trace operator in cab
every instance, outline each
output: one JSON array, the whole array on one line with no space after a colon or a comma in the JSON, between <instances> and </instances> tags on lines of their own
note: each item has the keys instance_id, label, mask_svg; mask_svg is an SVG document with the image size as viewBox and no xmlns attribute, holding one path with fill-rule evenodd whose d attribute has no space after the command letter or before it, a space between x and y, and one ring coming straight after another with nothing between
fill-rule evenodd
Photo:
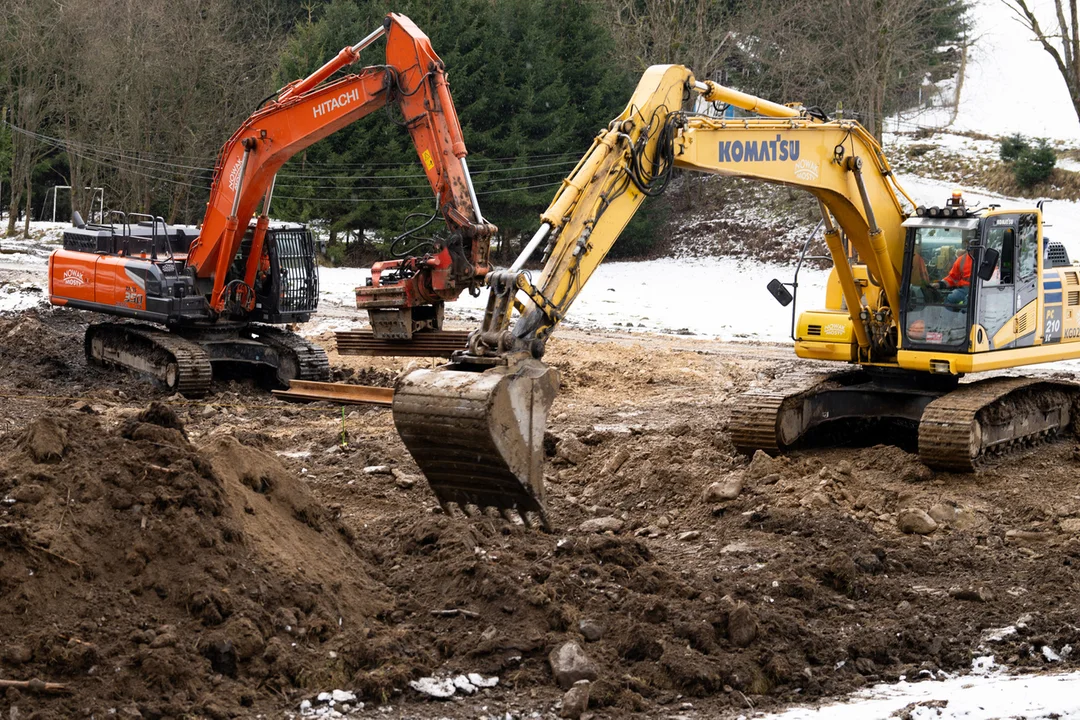
<instances>
[{"instance_id":1,"label":"operator in cab","mask_svg":"<svg viewBox=\"0 0 1080 720\"><path fill-rule=\"evenodd\" d=\"M973 260L968 251L969 239L964 236L961 246L961 252L955 261L946 277L930 285L935 288L941 290L951 290L945 298L946 305L963 305L969 297Z\"/></svg>"}]
</instances>

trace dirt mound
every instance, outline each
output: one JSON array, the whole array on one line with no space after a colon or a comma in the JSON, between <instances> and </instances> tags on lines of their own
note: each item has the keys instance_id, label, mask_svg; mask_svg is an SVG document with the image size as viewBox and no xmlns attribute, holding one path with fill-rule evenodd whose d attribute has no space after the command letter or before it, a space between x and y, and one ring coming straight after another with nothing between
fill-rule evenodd
<instances>
[{"instance_id":1,"label":"dirt mound","mask_svg":"<svg viewBox=\"0 0 1080 720\"><path fill-rule=\"evenodd\" d=\"M387 608L387 593L369 575L370 560L353 550L350 534L279 461L230 437L217 437L200 450L188 442L183 424L170 408L156 404L146 411L110 428L99 418L78 412L42 415L23 430L0 438L0 596L0 666L7 678L42 678L71 685L77 694L53 701L49 708L59 718L132 706L146 717L179 716L190 712L222 717L256 701L256 687L280 690L324 679L341 670L322 647L332 639L344 642Z\"/></svg>"}]
</instances>

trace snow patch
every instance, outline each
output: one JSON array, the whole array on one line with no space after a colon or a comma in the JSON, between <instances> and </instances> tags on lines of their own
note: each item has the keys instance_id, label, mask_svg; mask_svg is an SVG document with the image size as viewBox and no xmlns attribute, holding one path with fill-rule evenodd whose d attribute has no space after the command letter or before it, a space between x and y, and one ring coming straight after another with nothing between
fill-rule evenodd
<instances>
[{"instance_id":1,"label":"snow patch","mask_svg":"<svg viewBox=\"0 0 1080 720\"><path fill-rule=\"evenodd\" d=\"M1018 676L998 675L955 677L941 681L903 682L892 685L878 685L851 695L849 701L828 704L817 708L796 708L781 713L750 716L758 720L885 720L897 717L903 709L914 720L992 720L1000 718L1026 718L1030 720L1054 718L1080 720L1080 672L1056 675L1028 675Z\"/></svg>"},{"instance_id":2,"label":"snow patch","mask_svg":"<svg viewBox=\"0 0 1080 720\"><path fill-rule=\"evenodd\" d=\"M482 688L491 688L498 684L499 680L496 676L486 678L477 673L469 673L445 678L425 677L409 682L410 687L420 693L436 699L448 699L459 693L466 695L472 695Z\"/></svg>"}]
</instances>

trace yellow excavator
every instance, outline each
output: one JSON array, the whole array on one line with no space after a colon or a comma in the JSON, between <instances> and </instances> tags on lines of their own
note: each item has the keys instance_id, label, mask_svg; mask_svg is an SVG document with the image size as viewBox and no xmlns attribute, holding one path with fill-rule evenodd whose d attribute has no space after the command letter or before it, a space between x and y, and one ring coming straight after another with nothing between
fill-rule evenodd
<instances>
[{"instance_id":1,"label":"yellow excavator","mask_svg":"<svg viewBox=\"0 0 1080 720\"><path fill-rule=\"evenodd\" d=\"M962 375L1080 357L1080 268L1071 264L1062 245L1045 241L1041 207L969 209L958 192L934 208L917 206L898 183L877 141L854 119L830 119L816 109L774 103L695 77L685 66L649 67L625 110L600 133L540 218L541 226L510 268L488 274L489 299L481 327L472 333L467 348L440 368L414 371L398 381L393 406L395 426L445 509L459 508L468 515L494 508L509 518L549 527L543 492L543 441L547 415L558 388L558 372L541 362L545 343L645 198L663 192L675 168L764 181L804 189L819 201L825 240L833 265L827 283L825 309L802 312L794 326L795 353L801 358L845 363L845 370L825 374L817 367L744 395L730 427L732 443L743 452L783 450L823 427L885 418L917 426L920 459L933 468L971 472L984 458L1067 431L1080 388L1068 382L1001 376L960 383ZM715 117L682 109L694 98L744 109L746 117ZM535 283L521 268L543 243L545 268ZM793 299L784 284L774 280L769 290L785 306Z\"/></svg>"}]
</instances>

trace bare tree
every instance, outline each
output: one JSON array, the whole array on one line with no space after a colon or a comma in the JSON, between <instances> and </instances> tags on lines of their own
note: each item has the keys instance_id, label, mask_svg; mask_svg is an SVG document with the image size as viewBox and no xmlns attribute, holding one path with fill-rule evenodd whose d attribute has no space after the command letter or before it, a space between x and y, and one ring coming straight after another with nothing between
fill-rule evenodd
<instances>
[{"instance_id":1,"label":"bare tree","mask_svg":"<svg viewBox=\"0 0 1080 720\"><path fill-rule=\"evenodd\" d=\"M624 56L632 60L640 71L654 64L678 63L689 66L700 79L723 79L716 76L729 56L736 51L735 17L727 2L720 0L607 0L607 7L614 19L613 32Z\"/></svg>"},{"instance_id":2,"label":"bare tree","mask_svg":"<svg viewBox=\"0 0 1080 720\"><path fill-rule=\"evenodd\" d=\"M168 221L201 219L208 177L218 150L242 119L265 97L283 32L271 12L257 12L259 3L230 0L181 0L138 2L131 0L69 0L55 6L52 18L64 39L66 52L59 58L48 134L58 137L51 147L66 154L69 184L73 187L73 209L87 210L94 195L81 189L103 184L111 207L163 214Z\"/></svg>"},{"instance_id":3,"label":"bare tree","mask_svg":"<svg viewBox=\"0 0 1080 720\"><path fill-rule=\"evenodd\" d=\"M1055 17L1045 24L1041 23L1027 0L1002 0L1016 15L1019 22L1030 31L1054 61L1067 87L1074 110L1080 120L1080 24L1078 20L1077 0L1054 0Z\"/></svg>"},{"instance_id":4,"label":"bare tree","mask_svg":"<svg viewBox=\"0 0 1080 720\"><path fill-rule=\"evenodd\" d=\"M958 12L959 4L945 0L908 0L899 3L882 0L800 0L779 6L769 0L756 0L756 10L747 14L752 21L746 42L748 63L756 72L747 81L762 87L780 101L801 101L809 105L818 104L829 112L838 101L855 112L866 128L880 139L883 120L895 105L897 98L906 87L918 87L924 77L941 60L941 48L932 40L934 27L951 25L947 20Z\"/></svg>"},{"instance_id":5,"label":"bare tree","mask_svg":"<svg viewBox=\"0 0 1080 720\"><path fill-rule=\"evenodd\" d=\"M43 124L50 110L50 95L54 80L55 36L50 13L54 5L46 0L7 0L0 35L0 54L7 66L5 94L9 105L9 117L3 120L25 130L11 133L10 183L12 191L6 235L10 237L16 233L16 223L20 207L24 202L25 214L24 235L28 238L32 204L31 189L33 169L41 158L45 149L34 134Z\"/></svg>"}]
</instances>

